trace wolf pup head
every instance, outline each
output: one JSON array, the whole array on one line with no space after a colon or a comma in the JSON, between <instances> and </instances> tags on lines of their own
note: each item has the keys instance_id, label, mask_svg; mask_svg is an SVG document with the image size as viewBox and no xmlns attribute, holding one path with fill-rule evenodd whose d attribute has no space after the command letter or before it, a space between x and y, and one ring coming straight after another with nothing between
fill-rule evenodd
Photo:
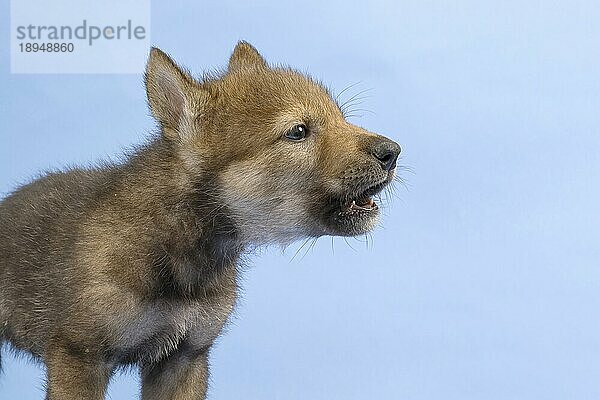
<instances>
[{"instance_id":1,"label":"wolf pup head","mask_svg":"<svg viewBox=\"0 0 600 400\"><path fill-rule=\"evenodd\" d=\"M233 51L226 73L198 81L180 68L162 51L153 47L147 66L146 85L150 109L160 125L164 139L175 143L189 175L211 174L217 183L216 207L227 208L242 240L252 244L289 243L298 239L325 235L352 236L366 233L376 225L380 211L372 198L392 181L401 147L395 142L347 122L339 106L326 89L308 77L289 68L277 68L269 66L255 48L245 42L240 42Z\"/></svg>"}]
</instances>

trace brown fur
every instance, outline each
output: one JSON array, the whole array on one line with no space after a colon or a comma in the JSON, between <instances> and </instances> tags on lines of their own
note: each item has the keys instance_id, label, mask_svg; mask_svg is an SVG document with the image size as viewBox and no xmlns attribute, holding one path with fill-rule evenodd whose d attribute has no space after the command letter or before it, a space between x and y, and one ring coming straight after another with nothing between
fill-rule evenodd
<instances>
[{"instance_id":1,"label":"brown fur","mask_svg":"<svg viewBox=\"0 0 600 400\"><path fill-rule=\"evenodd\" d=\"M47 367L47 400L102 399L110 376L121 365L140 365L143 399L199 399L206 395L208 373L207 354L235 305L237 286L236 279L240 256L250 247L272 243L287 244L297 239L325 235L359 235L371 229L377 221L378 210L366 200L392 180L399 148L394 142L346 122L340 108L322 86L291 69L271 68L253 47L243 41L233 51L226 74L195 80L158 49L153 49L147 66L146 83L149 105L161 128L161 134L132 154L123 163L51 173L15 191L0 203L0 338L44 361ZM305 126L308 133L303 140L290 140L288 133L296 126Z\"/></svg>"}]
</instances>

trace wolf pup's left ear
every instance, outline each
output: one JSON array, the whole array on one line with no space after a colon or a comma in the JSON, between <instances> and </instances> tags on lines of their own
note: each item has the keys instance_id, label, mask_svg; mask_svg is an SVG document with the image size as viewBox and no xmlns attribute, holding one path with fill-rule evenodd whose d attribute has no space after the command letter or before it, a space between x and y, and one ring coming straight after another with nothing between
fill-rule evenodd
<instances>
[{"instance_id":1,"label":"wolf pup's left ear","mask_svg":"<svg viewBox=\"0 0 600 400\"><path fill-rule=\"evenodd\" d=\"M267 63L257 50L250 43L241 40L236 46L229 60L228 71L232 71L244 68L267 68Z\"/></svg>"},{"instance_id":2,"label":"wolf pup's left ear","mask_svg":"<svg viewBox=\"0 0 600 400\"><path fill-rule=\"evenodd\" d=\"M191 77L188 73L183 70L166 54L154 46L151 50L145 73L145 82L148 101L152 114L160 124L164 135L168 138L175 139L185 134L186 119L194 114L193 106L195 102L194 99L201 90L200 84Z\"/></svg>"}]
</instances>

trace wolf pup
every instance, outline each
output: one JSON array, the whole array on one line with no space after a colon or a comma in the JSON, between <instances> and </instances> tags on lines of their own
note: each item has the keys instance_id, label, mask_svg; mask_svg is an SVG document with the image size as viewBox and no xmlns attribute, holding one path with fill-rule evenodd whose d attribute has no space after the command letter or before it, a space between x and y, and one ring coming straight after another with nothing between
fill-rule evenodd
<instances>
[{"instance_id":1,"label":"wolf pup","mask_svg":"<svg viewBox=\"0 0 600 400\"><path fill-rule=\"evenodd\" d=\"M51 173L16 190L0 203L0 339L44 362L47 368L46 400L103 399L110 376L119 366L140 366L143 400L194 399L206 398L209 349L230 315L236 299L238 264L243 251L265 244L288 244L298 239L326 235L351 236L367 233L376 224L380 210L372 198L392 181L400 148L395 142L346 122L342 111L324 87L292 69L270 67L252 45L242 41L235 47L226 72L197 81L159 49L151 49L145 79L149 107L160 126L160 133L122 162Z\"/></svg>"}]
</instances>

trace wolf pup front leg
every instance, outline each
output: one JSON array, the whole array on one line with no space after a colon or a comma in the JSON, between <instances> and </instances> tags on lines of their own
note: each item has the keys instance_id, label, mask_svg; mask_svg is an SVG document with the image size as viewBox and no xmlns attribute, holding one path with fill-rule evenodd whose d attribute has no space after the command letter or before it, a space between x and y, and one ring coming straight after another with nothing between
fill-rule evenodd
<instances>
[{"instance_id":1,"label":"wolf pup front leg","mask_svg":"<svg viewBox=\"0 0 600 400\"><path fill-rule=\"evenodd\" d=\"M66 348L57 347L48 349L45 358L47 373L47 380L46 384L47 388L46 400L104 400L106 388L112 372L108 366L101 360L88 357L84 354L75 354L70 350Z\"/></svg>"},{"instance_id":2,"label":"wolf pup front leg","mask_svg":"<svg viewBox=\"0 0 600 400\"><path fill-rule=\"evenodd\" d=\"M142 365L141 369L142 385L142 400L162 400L166 399L181 400L192 400L205 399L208 385L208 353L206 350L198 352L183 349L154 365Z\"/></svg>"}]
</instances>

